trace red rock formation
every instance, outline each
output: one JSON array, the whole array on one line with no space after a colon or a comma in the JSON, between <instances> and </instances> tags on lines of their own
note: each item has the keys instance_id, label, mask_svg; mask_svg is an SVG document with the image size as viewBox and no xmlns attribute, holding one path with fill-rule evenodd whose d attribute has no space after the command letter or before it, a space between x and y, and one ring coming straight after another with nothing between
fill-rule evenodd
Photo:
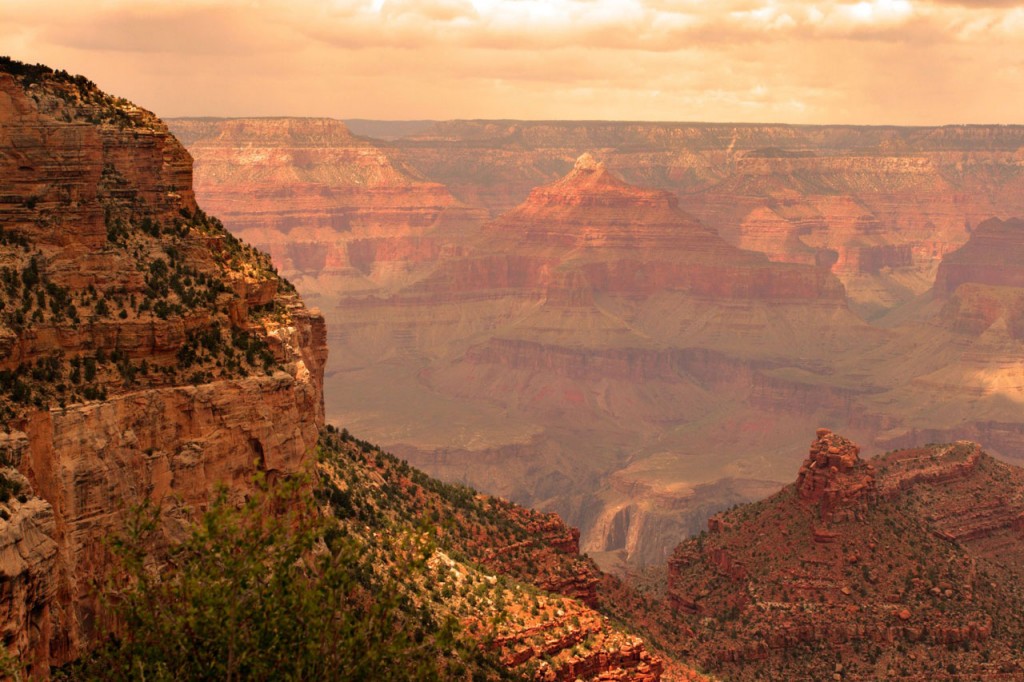
<instances>
[{"instance_id":1,"label":"red rock formation","mask_svg":"<svg viewBox=\"0 0 1024 682\"><path fill-rule=\"evenodd\" d=\"M709 522L710 533L679 545L669 567L669 599L680 621L692 634L679 638L676 650L702 656L707 666L731 679L758 679L768 669L781 678L822 679L833 674L833 658L820 659L822 648L839 653L841 678L870 679L901 672L916 679L952 669L983 679L999 679L997 671L1020 673L1014 652L1024 624L1003 615L1022 599L1013 586L1024 544L1014 533L1014 521L1024 507L1024 471L996 463L971 442L889 453L866 464L859 459L857 445L821 428L795 483L769 499L724 513Z\"/></svg>"},{"instance_id":2,"label":"red rock formation","mask_svg":"<svg viewBox=\"0 0 1024 682\"><path fill-rule=\"evenodd\" d=\"M955 331L977 336L999 324L1010 338L1018 340L1024 339L1024 268L1021 264L1024 253L1024 220L1013 219L1004 221L993 219L981 223L972 231L970 240L959 249L944 256L938 270L934 288L935 297L946 301L941 314L942 322Z\"/></svg>"},{"instance_id":3,"label":"red rock formation","mask_svg":"<svg viewBox=\"0 0 1024 682\"><path fill-rule=\"evenodd\" d=\"M481 564L493 570L516 576L546 590L575 598L590 606L597 606L597 588L600 581L600 573L592 563L579 560L579 529L567 527L557 514L543 514L515 506L504 510L512 522L525 528L530 537L513 543L505 543L496 538L489 538L479 560Z\"/></svg>"},{"instance_id":4,"label":"red rock formation","mask_svg":"<svg viewBox=\"0 0 1024 682\"><path fill-rule=\"evenodd\" d=\"M962 247L945 255L939 267L935 282L935 293L947 297L965 282L994 286L1024 288L1024 220L1018 219L1005 220L991 219L980 224L971 231L970 238Z\"/></svg>"},{"instance_id":5,"label":"red rock formation","mask_svg":"<svg viewBox=\"0 0 1024 682\"><path fill-rule=\"evenodd\" d=\"M422 263L436 260L446 246L433 232L459 229L476 221L474 212L466 209L440 184L417 180L395 166L383 151L350 134L343 123L329 119L243 119L205 120L171 119L170 128L189 149L196 162L196 191L207 209L224 219L235 234L270 254L278 268L288 277L328 274L385 279ZM338 287L334 279L318 288Z\"/></svg>"},{"instance_id":6,"label":"red rock formation","mask_svg":"<svg viewBox=\"0 0 1024 682\"><path fill-rule=\"evenodd\" d=\"M0 596L5 642L38 675L75 657L87 643L98 618L93 582L106 571L106 540L122 530L128 509L149 498L161 509L161 532L170 540L180 535L190 510L201 509L221 482L241 497L259 470L272 477L301 469L323 423L322 377L327 352L323 319L307 310L268 268L268 262L238 243L197 209L191 185L191 159L153 114L101 93L86 79L7 62L0 66L0 264L6 274L0 355L5 387L0 398L8 432L0 444L2 463L20 471L22 498L8 499L0 526L0 571L10 587Z\"/></svg>"},{"instance_id":7,"label":"red rock formation","mask_svg":"<svg viewBox=\"0 0 1024 682\"><path fill-rule=\"evenodd\" d=\"M568 284L587 291L621 295L648 296L668 290L715 298L762 298L774 301L797 299L842 299L844 293L838 282L824 271L812 267L772 264L757 254L736 249L678 209L678 200L668 192L642 189L623 182L589 154L582 155L570 173L557 182L534 190L525 202L485 228L490 249L528 259L527 266L514 268L522 278L511 286L540 287L552 284L551 274L573 272L576 278L556 283L561 290Z\"/></svg>"},{"instance_id":8,"label":"red rock formation","mask_svg":"<svg viewBox=\"0 0 1024 682\"><path fill-rule=\"evenodd\" d=\"M829 429L818 429L816 441L811 444L810 453L799 470L796 486L801 499L818 504L822 520L828 522L839 516L847 517L851 513L855 514L874 498L876 493L874 467L863 463L858 456L859 448L848 440L834 434ZM828 535L816 532L815 541L827 541Z\"/></svg>"},{"instance_id":9,"label":"red rock formation","mask_svg":"<svg viewBox=\"0 0 1024 682\"><path fill-rule=\"evenodd\" d=\"M50 642L60 631L60 621L53 612L60 586L57 569L58 546L54 539L56 531L53 507L49 502L33 495L29 481L13 468L5 466L0 471L0 481L15 482L24 498L13 496L3 504L0 525L0 573L4 578L5 588L0 599L0 634L8 651L19 655L38 670L44 670L48 660L41 642ZM10 462L10 450L4 448L4 462ZM11 438L5 435L6 447Z\"/></svg>"}]
</instances>

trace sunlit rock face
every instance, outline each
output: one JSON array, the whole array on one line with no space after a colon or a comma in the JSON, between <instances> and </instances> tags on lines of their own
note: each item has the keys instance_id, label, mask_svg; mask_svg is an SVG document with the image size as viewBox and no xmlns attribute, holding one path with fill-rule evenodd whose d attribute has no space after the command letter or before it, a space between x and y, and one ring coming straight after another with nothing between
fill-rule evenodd
<instances>
[{"instance_id":1,"label":"sunlit rock face","mask_svg":"<svg viewBox=\"0 0 1024 682\"><path fill-rule=\"evenodd\" d=\"M130 509L150 499L160 512L156 534L166 542L181 536L195 510L203 508L221 483L238 500L252 491L257 471L270 478L301 470L316 442L324 417L322 385L327 349L323 317L305 308L297 294L272 271L268 258L241 244L199 209L194 199L190 156L153 114L105 94L84 78L3 60L0 65L0 262L4 278L0 316L0 368L4 378L0 401L5 427L0 437L0 475L7 495L0 516L0 622L5 644L39 676L79 655L101 624L96 587L107 575L111 538L123 532Z\"/></svg>"},{"instance_id":2,"label":"sunlit rock face","mask_svg":"<svg viewBox=\"0 0 1024 682\"><path fill-rule=\"evenodd\" d=\"M421 262L438 259L442 246L434 232L460 229L477 214L456 200L443 185L412 176L394 164L387 154L367 141L353 136L342 122L329 119L283 119L171 120L170 129L188 148L195 161L197 188L208 211L222 218L238 236L272 255L281 272L289 277L325 277L325 286L351 279L368 278L377 284L398 278Z\"/></svg>"},{"instance_id":3,"label":"sunlit rock face","mask_svg":"<svg viewBox=\"0 0 1024 682\"><path fill-rule=\"evenodd\" d=\"M1024 134L1015 127L880 128L693 124L452 122L372 141L388 124L344 130L336 121L173 121L197 158L197 190L236 230L267 246L307 300L318 303L329 320L332 357L325 384L328 415L435 473L558 512L581 529L581 547L606 563L661 561L682 534L698 530L713 510L769 493L791 476L783 461L815 426L826 422L871 450L960 438L976 439L1004 458L1024 453L1022 349L1018 346L1004 294L961 285L955 297L930 293L943 257L963 246L987 218L1024 215L1020 153ZM244 159L259 147L279 155L250 163ZM331 135L280 132L316 125ZM324 223L340 210L350 217L345 226ZM301 194L304 214L288 202Z\"/></svg>"}]
</instances>

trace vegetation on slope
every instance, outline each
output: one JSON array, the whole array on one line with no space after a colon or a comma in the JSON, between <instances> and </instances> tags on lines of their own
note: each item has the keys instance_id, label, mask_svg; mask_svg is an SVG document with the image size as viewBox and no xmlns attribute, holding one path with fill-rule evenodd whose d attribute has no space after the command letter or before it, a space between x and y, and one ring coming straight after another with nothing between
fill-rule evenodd
<instances>
[{"instance_id":1,"label":"vegetation on slope","mask_svg":"<svg viewBox=\"0 0 1024 682\"><path fill-rule=\"evenodd\" d=\"M1021 552L1020 533L1013 520L1021 511L1021 482L1011 469L984 455L976 445L963 443L898 452L871 461L879 472L879 493L868 493L862 507L841 509L830 522L822 518L818 503L802 498L794 484L767 499L730 510L712 519L711 531L683 542L674 553L669 593L679 625L693 633L669 649L677 655L694 657L729 679L750 680L776 678L869 680L895 676L916 679L954 674L977 680L1021 675L1020 651L1024 643L1020 578L1007 568ZM1002 555L1003 562L983 552L989 545Z\"/></svg>"},{"instance_id":2,"label":"vegetation on slope","mask_svg":"<svg viewBox=\"0 0 1024 682\"><path fill-rule=\"evenodd\" d=\"M193 383L272 372L278 365L262 336L232 322L224 312L238 295L229 287L231 273L251 272L264 278L275 277L262 255L232 238L217 220L197 211L162 226L146 217L116 218L117 236L108 248L123 251L143 285L137 288L123 282L103 289L90 285L78 289L59 285L51 277L45 256L16 241L0 241L0 325L18 335L29 326L74 329L99 329L105 324L132 324L167 319L193 320L176 355L161 358L133 357L127 351L98 349L70 354L60 350L0 370L0 419L9 420L27 408L61 407L86 400L105 399L109 393L143 386ZM212 237L228 245L218 253L218 267L198 270L186 255L193 240ZM275 312L275 301L251 311L252 322Z\"/></svg>"},{"instance_id":3,"label":"vegetation on slope","mask_svg":"<svg viewBox=\"0 0 1024 682\"><path fill-rule=\"evenodd\" d=\"M378 576L362 540L322 521L303 500L301 487L291 483L252 499L239 510L221 493L185 542L168 550L168 569L155 573L152 532L155 517L142 508L116 548L130 580L128 588L112 591L109 598L124 632L66 675L71 679L120 680L431 679L447 679L465 668L456 661L470 652L470 646L457 638L458 629L450 619L437 622L429 611L414 605L386 574ZM423 570L426 554L408 547L400 556L410 573Z\"/></svg>"},{"instance_id":4,"label":"vegetation on slope","mask_svg":"<svg viewBox=\"0 0 1024 682\"><path fill-rule=\"evenodd\" d=\"M125 534L113 543L118 562L102 589L107 607L108 637L89 658L61 672L66 680L271 679L479 679L588 677L610 667L657 671L660 662L652 661L637 638L609 629L603 617L577 600L537 588L537 581L579 574L583 560L551 538L554 518L476 493L467 487L438 482L370 444L328 426L318 448L314 483L292 480L269 485L239 508L222 492L182 543L171 546L155 532L156 509L139 508Z\"/></svg>"},{"instance_id":5,"label":"vegetation on slope","mask_svg":"<svg viewBox=\"0 0 1024 682\"><path fill-rule=\"evenodd\" d=\"M191 384L272 372L279 367L264 332L288 320L287 303L295 288L278 276L268 256L234 238L221 223L175 191L191 188L159 185L145 155L166 144L164 166L187 165L190 159L153 114L104 93L83 77L0 57L0 70L22 86L36 111L10 121L18 142L8 144L12 162L5 166L6 200L0 218L0 414L5 423L33 410L66 406L150 386ZM48 169L61 164L82 177L71 183ZM58 143L63 135L78 139L80 159ZM191 176L184 170L179 180L183 185ZM93 143L85 131L98 132Z\"/></svg>"}]
</instances>

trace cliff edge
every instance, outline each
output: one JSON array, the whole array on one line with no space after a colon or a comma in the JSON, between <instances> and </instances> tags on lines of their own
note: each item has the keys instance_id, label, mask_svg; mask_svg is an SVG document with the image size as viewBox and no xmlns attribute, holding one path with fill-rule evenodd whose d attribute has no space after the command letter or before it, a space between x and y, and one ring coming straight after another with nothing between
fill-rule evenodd
<instances>
[{"instance_id":1,"label":"cliff edge","mask_svg":"<svg viewBox=\"0 0 1024 682\"><path fill-rule=\"evenodd\" d=\"M320 313L306 309L291 285L276 275L267 257L235 239L196 205L192 187L192 158L152 113L105 94L84 78L3 58L0 62L0 403L4 427L0 439L0 567L0 620L4 645L39 672L73 659L87 642L99 616L89 589L108 559L105 539L124 526L126 511L148 498L160 508L160 531L171 543L185 531L191 510L203 510L216 486L225 483L233 496L244 497L258 471L271 478L302 469L323 425L322 385L327 335Z\"/></svg>"}]
</instances>

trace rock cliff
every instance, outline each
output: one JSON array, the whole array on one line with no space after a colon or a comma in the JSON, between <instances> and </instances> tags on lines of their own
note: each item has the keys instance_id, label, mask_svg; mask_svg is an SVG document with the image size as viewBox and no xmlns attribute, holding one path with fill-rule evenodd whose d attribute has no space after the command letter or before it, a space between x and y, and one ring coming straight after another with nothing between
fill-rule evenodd
<instances>
[{"instance_id":1,"label":"rock cliff","mask_svg":"<svg viewBox=\"0 0 1024 682\"><path fill-rule=\"evenodd\" d=\"M162 533L172 542L188 520L186 509L202 509L215 487L224 483L235 497L244 495L257 471L272 477L302 468L323 424L322 382L327 348L323 318L305 308L290 285L278 277L266 257L239 242L197 207L191 184L191 157L153 114L101 92L87 79L4 60L0 65L0 338L0 401L5 427L0 444L4 480L16 483L17 492L0 503L0 568L7 586L1 598L4 643L40 674L75 657L87 643L98 618L93 586L105 567L106 539L123 528L127 511L148 498L160 507Z\"/></svg>"},{"instance_id":2,"label":"rock cliff","mask_svg":"<svg viewBox=\"0 0 1024 682\"><path fill-rule=\"evenodd\" d=\"M299 282L308 281L307 289L367 288L409 278L422 263L436 261L449 241L478 220L479 212L460 203L441 183L425 181L410 174L368 141L351 135L343 123L330 119L171 119L168 123L172 132L187 146L196 162L196 190L206 209L222 218L236 235L271 255L283 274Z\"/></svg>"},{"instance_id":3,"label":"rock cliff","mask_svg":"<svg viewBox=\"0 0 1024 682\"><path fill-rule=\"evenodd\" d=\"M1005 220L992 219L979 224L972 232L970 238L962 247L944 256L939 266L934 287L936 297L945 301L942 316L943 322L956 331L978 336L999 324L1008 336L1016 340L1024 340L1024 267L1021 266L1024 246L1024 221L1017 219Z\"/></svg>"},{"instance_id":4,"label":"rock cliff","mask_svg":"<svg viewBox=\"0 0 1024 682\"><path fill-rule=\"evenodd\" d=\"M961 284L972 283L994 286L1024 288L1024 269L1021 265L1024 247L1024 220L1018 219L1003 220L991 219L978 225L971 233L969 240L960 248L944 256L938 270L934 287L937 294L947 296L953 293Z\"/></svg>"}]
</instances>

